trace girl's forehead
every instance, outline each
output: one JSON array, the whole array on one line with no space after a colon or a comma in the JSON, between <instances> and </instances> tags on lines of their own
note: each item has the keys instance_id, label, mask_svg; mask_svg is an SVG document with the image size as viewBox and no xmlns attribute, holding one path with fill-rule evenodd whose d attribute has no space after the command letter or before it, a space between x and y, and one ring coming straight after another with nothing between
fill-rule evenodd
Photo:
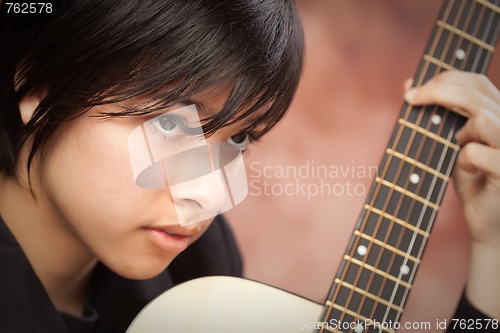
<instances>
[{"instance_id":1,"label":"girl's forehead","mask_svg":"<svg viewBox=\"0 0 500 333\"><path fill-rule=\"evenodd\" d=\"M177 104L186 105L195 105L201 116L208 118L215 116L222 110L229 98L233 85L227 84L223 84L213 87L207 88L199 92L196 92L192 94L186 93L188 97L180 98ZM158 97L153 95L154 96L146 96L133 98L126 100L119 104L126 108L151 109L161 108L162 105L169 105L171 104ZM168 111L166 107L165 110L159 110L164 112Z\"/></svg>"},{"instance_id":2,"label":"girl's forehead","mask_svg":"<svg viewBox=\"0 0 500 333\"><path fill-rule=\"evenodd\" d=\"M198 109L203 115L208 117L213 116L220 112L228 100L234 85L227 83L215 87L211 87L193 95L191 99L196 105Z\"/></svg>"}]
</instances>

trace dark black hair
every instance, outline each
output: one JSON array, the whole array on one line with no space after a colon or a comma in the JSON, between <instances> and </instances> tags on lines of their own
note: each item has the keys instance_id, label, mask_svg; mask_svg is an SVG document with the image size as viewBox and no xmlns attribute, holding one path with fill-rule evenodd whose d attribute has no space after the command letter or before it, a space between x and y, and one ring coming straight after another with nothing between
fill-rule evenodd
<instances>
[{"instance_id":1,"label":"dark black hair","mask_svg":"<svg viewBox=\"0 0 500 333\"><path fill-rule=\"evenodd\" d=\"M245 128L258 138L281 119L289 106L297 87L303 60L303 34L293 0L70 0L53 2L55 11L42 18L17 20L15 14L7 14L4 3L0 17L0 171L14 176L20 149L28 140L32 145L27 168L38 151L42 151L55 131L64 123L81 115L93 106L119 102L138 97L146 97L155 104L146 108L128 108L117 114L102 114L107 117L140 115L181 102L204 90L230 83L232 90L222 110L208 120L204 126L205 132L211 134L223 127L245 118L263 108L267 110ZM46 90L46 95L27 124L23 126L18 107L19 101L28 94Z\"/></svg>"}]
</instances>

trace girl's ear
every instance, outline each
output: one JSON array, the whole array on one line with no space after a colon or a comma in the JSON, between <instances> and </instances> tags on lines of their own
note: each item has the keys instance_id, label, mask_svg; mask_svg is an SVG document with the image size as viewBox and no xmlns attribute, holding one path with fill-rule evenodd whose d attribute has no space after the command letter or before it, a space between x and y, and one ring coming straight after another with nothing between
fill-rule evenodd
<instances>
[{"instance_id":1,"label":"girl's ear","mask_svg":"<svg viewBox=\"0 0 500 333\"><path fill-rule=\"evenodd\" d=\"M41 101L40 98L35 95L29 95L27 96L26 96L20 101L19 106L20 113L23 123L26 125L32 117L35 109L37 108Z\"/></svg>"},{"instance_id":2,"label":"girl's ear","mask_svg":"<svg viewBox=\"0 0 500 333\"><path fill-rule=\"evenodd\" d=\"M20 115L22 120L25 125L30 121L33 115L35 110L38 106L42 100L41 94L37 93L32 93L34 94L28 94L22 98L22 99L19 104Z\"/></svg>"},{"instance_id":3,"label":"girl's ear","mask_svg":"<svg viewBox=\"0 0 500 333\"><path fill-rule=\"evenodd\" d=\"M28 93L21 99L18 106L20 111L20 115L23 122L25 126L31 119L36 109L48 92L44 89L41 89L34 92ZM16 73L14 82L17 82L15 86L15 91L17 92L23 84L23 81L18 79L18 73Z\"/></svg>"}]
</instances>

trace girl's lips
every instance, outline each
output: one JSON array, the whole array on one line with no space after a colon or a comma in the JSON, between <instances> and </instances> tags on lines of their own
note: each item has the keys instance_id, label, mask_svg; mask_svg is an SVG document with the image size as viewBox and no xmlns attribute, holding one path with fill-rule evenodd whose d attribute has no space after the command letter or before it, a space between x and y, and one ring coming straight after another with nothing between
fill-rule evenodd
<instances>
[{"instance_id":1,"label":"girl's lips","mask_svg":"<svg viewBox=\"0 0 500 333\"><path fill-rule=\"evenodd\" d=\"M185 250L190 244L192 239L195 234L191 233L188 229L188 231L175 230L178 228L164 227L166 228L158 227L146 227L145 230L148 234L149 240L156 246L162 250L166 252L174 252L179 253Z\"/></svg>"}]
</instances>

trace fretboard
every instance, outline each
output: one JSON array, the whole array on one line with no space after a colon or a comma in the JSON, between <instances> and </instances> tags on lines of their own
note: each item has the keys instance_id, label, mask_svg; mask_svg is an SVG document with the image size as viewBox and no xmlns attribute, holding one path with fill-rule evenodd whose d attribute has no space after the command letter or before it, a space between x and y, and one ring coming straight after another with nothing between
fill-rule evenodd
<instances>
[{"instance_id":1,"label":"fretboard","mask_svg":"<svg viewBox=\"0 0 500 333\"><path fill-rule=\"evenodd\" d=\"M462 110L449 110L435 106L415 106L404 104L370 192L361 213L324 307L322 328L317 332L393 332L400 318L436 217L460 147L453 135L467 121ZM484 74L492 57L500 30L500 0L446 0L441 10L415 77L414 85L418 87L442 71L456 69ZM356 323L379 322L379 326L356 325ZM334 323L343 323L341 328ZM392 328L386 325L392 322Z\"/></svg>"}]
</instances>

